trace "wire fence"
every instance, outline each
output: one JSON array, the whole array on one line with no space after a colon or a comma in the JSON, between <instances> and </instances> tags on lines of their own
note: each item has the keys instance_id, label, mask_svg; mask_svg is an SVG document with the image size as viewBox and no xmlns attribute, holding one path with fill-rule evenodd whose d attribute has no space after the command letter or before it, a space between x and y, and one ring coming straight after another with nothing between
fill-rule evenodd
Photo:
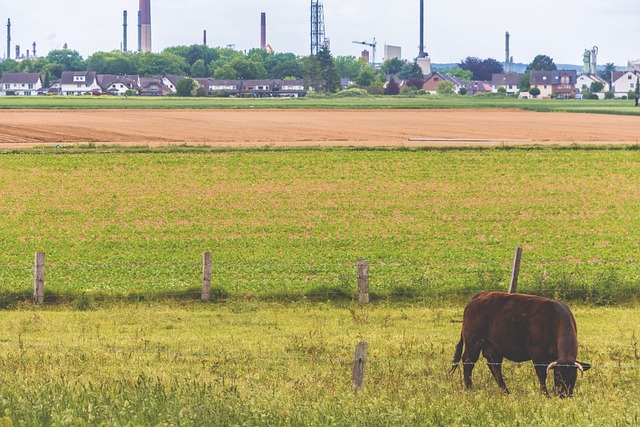
<instances>
[{"instance_id":1,"label":"wire fence","mask_svg":"<svg viewBox=\"0 0 640 427\"><path fill-rule=\"evenodd\" d=\"M47 292L43 296L43 302L71 301L82 295L91 295L96 298L116 300L172 298L198 299L202 282L202 263L195 260L191 262L113 262L99 263L65 262L48 258L46 265ZM211 267L211 285L214 289L214 299L225 299L234 294L266 295L279 298L352 298L355 292L355 262L304 262L271 260L246 262L235 260L215 259ZM510 261L453 260L445 262L376 259L369 261L369 278L373 298L395 298L469 296L481 290L505 290L509 283ZM522 263L520 277L521 289L531 293L567 298L596 299L605 303L640 296L640 265L634 257L586 259L539 259L528 257ZM0 265L0 305L30 298L34 265L6 263Z\"/></svg>"},{"instance_id":2,"label":"wire fence","mask_svg":"<svg viewBox=\"0 0 640 427\"><path fill-rule=\"evenodd\" d=\"M177 356L182 357L205 358L219 358L253 360L268 360L272 361L291 360L316 363L321 362L353 363L354 357L334 357L314 355L253 354L249 353L232 353L215 351L186 351L178 349L154 348L139 348L115 346L81 345L54 345L21 341L0 340L0 346L9 347L15 347L21 349L40 349L70 351L96 351L108 353L117 353ZM449 360L434 360L426 357L404 358L384 358L368 357L365 362L375 364L420 364L426 366L435 366L450 369L455 365ZM497 365L519 367L548 367L548 363L537 364L530 361L520 362L506 361L502 363L494 363L480 360L476 362L460 362L459 365L477 365L484 366ZM640 359L634 364L625 363L607 364L591 364L589 369L600 370L640 370ZM561 367L566 366L574 368L574 365L557 365Z\"/></svg>"}]
</instances>

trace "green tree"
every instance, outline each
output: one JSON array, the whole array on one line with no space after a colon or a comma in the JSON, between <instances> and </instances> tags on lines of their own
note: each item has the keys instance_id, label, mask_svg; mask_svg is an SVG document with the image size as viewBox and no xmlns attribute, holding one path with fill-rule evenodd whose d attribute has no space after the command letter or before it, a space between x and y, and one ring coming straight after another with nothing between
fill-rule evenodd
<instances>
[{"instance_id":1,"label":"green tree","mask_svg":"<svg viewBox=\"0 0 640 427\"><path fill-rule=\"evenodd\" d=\"M423 79L424 77L421 67L417 63L417 61L413 61L412 63L406 63L398 74L398 78L404 80L419 79Z\"/></svg>"},{"instance_id":2,"label":"green tree","mask_svg":"<svg viewBox=\"0 0 640 427\"><path fill-rule=\"evenodd\" d=\"M190 71L190 67L185 59L178 55L171 53L165 53L159 54L148 52L143 52L135 55L138 65L139 74L145 77L155 76L167 74L170 75L187 75Z\"/></svg>"},{"instance_id":3,"label":"green tree","mask_svg":"<svg viewBox=\"0 0 640 427\"><path fill-rule=\"evenodd\" d=\"M439 95L450 95L454 93L454 86L453 82L446 80L445 81L441 81L436 87L436 93Z\"/></svg>"},{"instance_id":4,"label":"green tree","mask_svg":"<svg viewBox=\"0 0 640 427\"><path fill-rule=\"evenodd\" d=\"M461 69L471 71L474 80L478 80L487 81L492 79L492 75L503 73L504 70L502 65L503 64L492 58L482 59L475 57L467 57L457 66Z\"/></svg>"},{"instance_id":5,"label":"green tree","mask_svg":"<svg viewBox=\"0 0 640 427\"><path fill-rule=\"evenodd\" d=\"M194 78L204 78L208 77L206 68L205 63L203 59L197 59L191 67L190 77Z\"/></svg>"},{"instance_id":6,"label":"green tree","mask_svg":"<svg viewBox=\"0 0 640 427\"><path fill-rule=\"evenodd\" d=\"M530 88L528 92L529 94L535 97L539 96L541 93L540 89L537 87L532 87L534 88Z\"/></svg>"},{"instance_id":7,"label":"green tree","mask_svg":"<svg viewBox=\"0 0 640 427\"><path fill-rule=\"evenodd\" d=\"M405 65L405 62L398 58L393 58L385 60L381 67L381 71L386 75L397 75L402 70Z\"/></svg>"},{"instance_id":8,"label":"green tree","mask_svg":"<svg viewBox=\"0 0 640 427\"><path fill-rule=\"evenodd\" d=\"M448 74L452 76L457 77L460 81L467 82L473 79L473 72L459 67L456 67L450 70L449 70Z\"/></svg>"},{"instance_id":9,"label":"green tree","mask_svg":"<svg viewBox=\"0 0 640 427\"><path fill-rule=\"evenodd\" d=\"M46 58L49 63L53 63L61 65L64 71L82 71L86 69L83 59L79 52L74 50L64 49L59 50L53 50L49 52Z\"/></svg>"},{"instance_id":10,"label":"green tree","mask_svg":"<svg viewBox=\"0 0 640 427\"><path fill-rule=\"evenodd\" d=\"M340 77L332 57L330 50L325 46L319 51L317 55L312 55L307 57L303 60L305 71L306 79L309 85L315 89L318 93L333 93L339 90L340 86Z\"/></svg>"},{"instance_id":11,"label":"green tree","mask_svg":"<svg viewBox=\"0 0 640 427\"><path fill-rule=\"evenodd\" d=\"M269 54L264 61L264 66L269 77L275 79L281 79L290 78L301 79L304 74L301 63L293 53L276 53L272 54Z\"/></svg>"},{"instance_id":12,"label":"green tree","mask_svg":"<svg viewBox=\"0 0 640 427\"><path fill-rule=\"evenodd\" d=\"M360 72L355 80L356 84L363 88L369 87L373 84L375 80L374 69L370 66L365 66Z\"/></svg>"},{"instance_id":13,"label":"green tree","mask_svg":"<svg viewBox=\"0 0 640 427\"><path fill-rule=\"evenodd\" d=\"M189 66L193 66L194 63L199 60L203 60L206 65L220 58L220 53L218 48L213 48L203 45L192 45L190 46L175 46L166 48L162 53L169 53L177 55L185 59Z\"/></svg>"},{"instance_id":14,"label":"green tree","mask_svg":"<svg viewBox=\"0 0 640 427\"><path fill-rule=\"evenodd\" d=\"M86 59L85 63L87 70L94 71L100 74L129 75L138 74L137 61L136 54L129 52L114 51L110 52L97 52Z\"/></svg>"},{"instance_id":15,"label":"green tree","mask_svg":"<svg viewBox=\"0 0 640 427\"><path fill-rule=\"evenodd\" d=\"M523 74L519 80L520 90L523 91L528 91L530 88L530 72L528 71L524 73Z\"/></svg>"},{"instance_id":16,"label":"green tree","mask_svg":"<svg viewBox=\"0 0 640 427\"><path fill-rule=\"evenodd\" d=\"M604 87L603 83L597 81L593 81L590 86L590 90L592 93L601 92L603 91Z\"/></svg>"},{"instance_id":17,"label":"green tree","mask_svg":"<svg viewBox=\"0 0 640 427\"><path fill-rule=\"evenodd\" d=\"M176 92L178 96L188 97L192 97L196 95L198 90L200 87L199 83L193 79L189 78L183 78L176 83Z\"/></svg>"},{"instance_id":18,"label":"green tree","mask_svg":"<svg viewBox=\"0 0 640 427\"><path fill-rule=\"evenodd\" d=\"M527 66L526 71L553 71L558 69L552 58L546 55L538 54L531 63Z\"/></svg>"},{"instance_id":19,"label":"green tree","mask_svg":"<svg viewBox=\"0 0 640 427\"><path fill-rule=\"evenodd\" d=\"M614 63L607 63L604 68L604 69L599 72L598 75L604 80L610 84L612 83L612 74L615 70L616 72L616 67Z\"/></svg>"},{"instance_id":20,"label":"green tree","mask_svg":"<svg viewBox=\"0 0 640 427\"><path fill-rule=\"evenodd\" d=\"M234 80L238 78L238 74L234 67L231 64L227 63L220 67L216 68L213 76L215 80Z\"/></svg>"},{"instance_id":21,"label":"green tree","mask_svg":"<svg viewBox=\"0 0 640 427\"><path fill-rule=\"evenodd\" d=\"M334 63L339 74L343 78L356 79L358 75L359 75L363 68L363 62L354 56L339 56L334 59Z\"/></svg>"},{"instance_id":22,"label":"green tree","mask_svg":"<svg viewBox=\"0 0 640 427\"><path fill-rule=\"evenodd\" d=\"M267 72L264 66L261 62L255 61L242 56L238 57L235 57L230 63L232 67L236 70L239 79L265 79L268 77Z\"/></svg>"}]
</instances>

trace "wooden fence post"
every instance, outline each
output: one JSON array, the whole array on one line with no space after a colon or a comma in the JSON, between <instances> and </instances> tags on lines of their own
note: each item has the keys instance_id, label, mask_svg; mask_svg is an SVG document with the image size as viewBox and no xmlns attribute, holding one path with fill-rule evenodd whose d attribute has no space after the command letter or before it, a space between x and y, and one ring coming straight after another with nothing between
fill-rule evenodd
<instances>
[{"instance_id":1,"label":"wooden fence post","mask_svg":"<svg viewBox=\"0 0 640 427\"><path fill-rule=\"evenodd\" d=\"M357 270L358 292L358 304L365 304L369 303L369 284L368 273L369 267L368 262L364 259L357 259Z\"/></svg>"},{"instance_id":2,"label":"wooden fence post","mask_svg":"<svg viewBox=\"0 0 640 427\"><path fill-rule=\"evenodd\" d=\"M365 372L368 343L363 341L358 343L356 347L355 354L352 376L352 388L354 392L356 392L364 387Z\"/></svg>"},{"instance_id":3,"label":"wooden fence post","mask_svg":"<svg viewBox=\"0 0 640 427\"><path fill-rule=\"evenodd\" d=\"M211 284L212 268L212 254L209 252L204 252L203 255L203 284L202 291L201 300L205 301L209 301L211 296L211 292L210 288Z\"/></svg>"},{"instance_id":4,"label":"wooden fence post","mask_svg":"<svg viewBox=\"0 0 640 427\"><path fill-rule=\"evenodd\" d=\"M44 276L45 256L45 252L35 252L34 273L34 304L38 305L44 303Z\"/></svg>"},{"instance_id":5,"label":"wooden fence post","mask_svg":"<svg viewBox=\"0 0 640 427\"><path fill-rule=\"evenodd\" d=\"M522 248L517 246L515 250L512 271L511 278L508 290L508 293L516 293L517 285L519 274L522 255Z\"/></svg>"}]
</instances>

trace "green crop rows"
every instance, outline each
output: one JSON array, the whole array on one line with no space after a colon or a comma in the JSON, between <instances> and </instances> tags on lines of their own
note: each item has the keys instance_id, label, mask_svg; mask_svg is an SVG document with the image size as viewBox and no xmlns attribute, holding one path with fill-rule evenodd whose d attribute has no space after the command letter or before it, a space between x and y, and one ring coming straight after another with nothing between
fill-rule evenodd
<instances>
[{"instance_id":1,"label":"green crop rows","mask_svg":"<svg viewBox=\"0 0 640 427\"><path fill-rule=\"evenodd\" d=\"M515 246L525 248L519 286L529 292L606 303L634 298L640 288L638 249L640 236L640 152L634 149L367 150L323 149L220 151L193 148L168 151L114 149L107 152L89 148L82 150L39 150L0 154L0 291L5 305L15 298L29 298L33 284L33 253L46 252L45 286L47 298L112 297L179 295L198 298L202 277L202 252L213 252L213 286L218 297L245 296L279 299L309 297L324 299L351 298L355 288L355 259L368 259L373 298L467 295L481 289L506 289Z\"/></svg>"}]
</instances>

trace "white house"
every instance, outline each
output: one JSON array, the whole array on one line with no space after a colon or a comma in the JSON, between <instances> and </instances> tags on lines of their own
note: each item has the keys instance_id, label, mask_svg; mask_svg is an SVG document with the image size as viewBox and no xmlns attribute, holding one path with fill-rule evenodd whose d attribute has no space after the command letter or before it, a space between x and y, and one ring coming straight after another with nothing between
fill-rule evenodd
<instances>
[{"instance_id":1,"label":"white house","mask_svg":"<svg viewBox=\"0 0 640 427\"><path fill-rule=\"evenodd\" d=\"M629 91L635 91L638 83L638 78L640 75L635 72L631 71L621 72L614 71L612 74L612 90L614 93L616 98L621 98L628 95Z\"/></svg>"},{"instance_id":2,"label":"white house","mask_svg":"<svg viewBox=\"0 0 640 427\"><path fill-rule=\"evenodd\" d=\"M506 93L515 95L520 89L520 80L523 75L522 73L512 73L510 74L493 74L491 83L492 87L492 92L496 93L500 87L504 87L506 89Z\"/></svg>"},{"instance_id":3,"label":"white house","mask_svg":"<svg viewBox=\"0 0 640 427\"><path fill-rule=\"evenodd\" d=\"M578 76L576 82L576 90L581 91L585 89L590 89L592 83L597 82L603 84L604 89L600 92L605 92L609 91L610 87L608 82L601 78L595 75L583 74Z\"/></svg>"},{"instance_id":4,"label":"white house","mask_svg":"<svg viewBox=\"0 0 640 427\"><path fill-rule=\"evenodd\" d=\"M0 80L0 95L15 96L37 96L37 91L41 89L43 85L42 75L38 73L5 73Z\"/></svg>"},{"instance_id":5,"label":"white house","mask_svg":"<svg viewBox=\"0 0 640 427\"><path fill-rule=\"evenodd\" d=\"M61 79L61 95L77 95L90 94L96 91L101 92L101 88L98 84L96 76L96 72L80 71L74 72L63 72Z\"/></svg>"},{"instance_id":6,"label":"white house","mask_svg":"<svg viewBox=\"0 0 640 427\"><path fill-rule=\"evenodd\" d=\"M131 90L137 93L140 89L140 78L136 75L100 75L100 74L95 77L97 77L97 81L102 90L102 92L114 95L125 95L127 91Z\"/></svg>"}]
</instances>

